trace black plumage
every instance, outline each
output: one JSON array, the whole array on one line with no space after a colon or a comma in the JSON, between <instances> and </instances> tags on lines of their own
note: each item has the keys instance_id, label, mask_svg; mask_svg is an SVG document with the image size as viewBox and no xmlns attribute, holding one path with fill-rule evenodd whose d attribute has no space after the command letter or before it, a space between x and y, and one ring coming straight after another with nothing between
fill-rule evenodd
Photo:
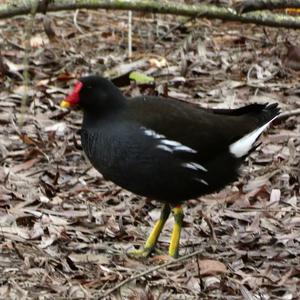
<instances>
[{"instance_id":1,"label":"black plumage","mask_svg":"<svg viewBox=\"0 0 300 300\"><path fill-rule=\"evenodd\" d=\"M257 139L270 122L280 113L277 104L252 104L236 109L204 109L194 105L177 100L156 97L142 96L128 99L123 96L119 89L109 81L99 76L88 76L80 79L74 91L64 102L66 107L78 103L84 111L81 135L83 148L93 166L109 180L134 193L144 196L169 204L173 207L180 204L186 200L219 190L236 179L238 175L238 169L245 158L255 147Z\"/></svg>"}]
</instances>

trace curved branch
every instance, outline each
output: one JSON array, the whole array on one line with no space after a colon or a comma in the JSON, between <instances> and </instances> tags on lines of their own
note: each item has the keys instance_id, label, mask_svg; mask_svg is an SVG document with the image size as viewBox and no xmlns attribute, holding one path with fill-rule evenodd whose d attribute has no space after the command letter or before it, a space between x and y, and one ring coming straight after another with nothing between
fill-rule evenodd
<instances>
[{"instance_id":1,"label":"curved branch","mask_svg":"<svg viewBox=\"0 0 300 300\"><path fill-rule=\"evenodd\" d=\"M296 17L278 14L273 14L262 12L248 13L240 16L234 9L228 8L218 7L214 5L196 4L198 5L188 5L180 3L169 2L149 0L138 0L134 1L130 0L87 0L83 1L77 0L57 0L49 4L47 11L50 12L65 10L86 9L91 9L128 10L152 13L166 14L187 16L191 17L214 18L230 21L238 21L244 23L252 23L260 25L275 27L282 27L298 29L300 28L300 17ZM4 5L0 6L0 19L6 18L14 16L28 14L32 9L29 1L25 6L23 1L17 1L18 6ZM41 12L40 6L37 12Z\"/></svg>"}]
</instances>

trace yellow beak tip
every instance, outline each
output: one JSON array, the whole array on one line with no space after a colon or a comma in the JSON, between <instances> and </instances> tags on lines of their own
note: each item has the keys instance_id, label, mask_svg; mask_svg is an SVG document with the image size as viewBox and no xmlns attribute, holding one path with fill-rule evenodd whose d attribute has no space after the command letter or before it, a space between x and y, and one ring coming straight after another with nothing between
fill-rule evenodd
<instances>
[{"instance_id":1,"label":"yellow beak tip","mask_svg":"<svg viewBox=\"0 0 300 300\"><path fill-rule=\"evenodd\" d=\"M60 107L63 108L70 108L71 106L70 102L64 100L60 103Z\"/></svg>"}]
</instances>

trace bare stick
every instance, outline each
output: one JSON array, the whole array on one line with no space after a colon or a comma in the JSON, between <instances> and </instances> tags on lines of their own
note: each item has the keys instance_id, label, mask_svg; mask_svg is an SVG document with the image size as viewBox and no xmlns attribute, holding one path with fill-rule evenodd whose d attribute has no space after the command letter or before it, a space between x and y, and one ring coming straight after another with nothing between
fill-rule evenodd
<instances>
[{"instance_id":1,"label":"bare stick","mask_svg":"<svg viewBox=\"0 0 300 300\"><path fill-rule=\"evenodd\" d=\"M186 255L174 260L173 259L161 265L157 266L154 267L147 270L134 275L130 277L129 277L101 295L98 295L100 299L108 296L126 284L134 280L142 277L151 273L159 270L179 262L181 262L193 257L197 256L203 252L203 249L201 249Z\"/></svg>"},{"instance_id":2,"label":"bare stick","mask_svg":"<svg viewBox=\"0 0 300 300\"><path fill-rule=\"evenodd\" d=\"M283 120L289 118L287 117L295 116L299 116L300 114L300 109L296 109L294 110L288 111L280 114L277 119L278 120Z\"/></svg>"},{"instance_id":3,"label":"bare stick","mask_svg":"<svg viewBox=\"0 0 300 300\"><path fill-rule=\"evenodd\" d=\"M132 57L132 11L128 11L128 58L131 59Z\"/></svg>"}]
</instances>

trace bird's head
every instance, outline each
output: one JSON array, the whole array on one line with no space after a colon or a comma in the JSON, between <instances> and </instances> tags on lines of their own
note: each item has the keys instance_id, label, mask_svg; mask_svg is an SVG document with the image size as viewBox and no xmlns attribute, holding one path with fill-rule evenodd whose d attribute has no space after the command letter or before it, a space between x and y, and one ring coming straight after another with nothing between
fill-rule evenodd
<instances>
[{"instance_id":1,"label":"bird's head","mask_svg":"<svg viewBox=\"0 0 300 300\"><path fill-rule=\"evenodd\" d=\"M61 103L60 106L63 108L70 108L78 105L85 111L93 113L101 113L116 109L123 106L125 102L125 98L119 89L110 81L100 76L96 75L91 76L83 77L76 82L72 91Z\"/></svg>"}]
</instances>

